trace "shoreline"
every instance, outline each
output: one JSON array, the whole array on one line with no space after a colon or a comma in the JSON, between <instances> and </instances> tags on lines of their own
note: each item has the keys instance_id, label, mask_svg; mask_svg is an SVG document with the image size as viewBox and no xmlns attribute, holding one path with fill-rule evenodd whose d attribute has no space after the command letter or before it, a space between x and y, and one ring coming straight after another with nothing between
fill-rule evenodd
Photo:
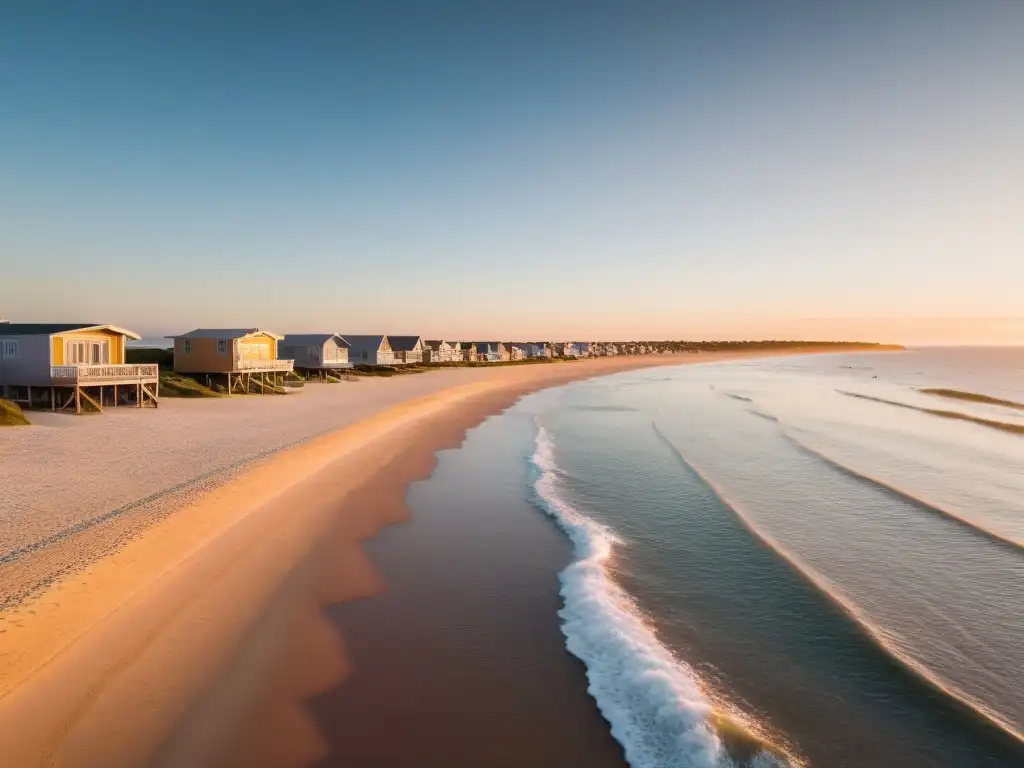
<instances>
[{"instance_id":1,"label":"shoreline","mask_svg":"<svg viewBox=\"0 0 1024 768\"><path fill-rule=\"evenodd\" d=\"M556 367L510 367L400 403L342 429L323 434L245 466L238 475L147 527L135 538L81 571L63 572L33 600L0 614L0 738L15 764L110 765L294 764L297 754L313 760L324 748L301 704L309 696L344 679L347 665L339 638L322 622L321 606L376 593L385 586L359 545L387 524L408 518L404 495L410 482L430 476L439 450L460 445L466 431L535 390L644 367L672 366L773 356L753 353L584 361ZM241 729L262 737L236 742L232 735ZM248 762L230 759L245 754L242 742L252 749ZM320 648L321 663L313 664L309 648Z\"/></svg>"}]
</instances>

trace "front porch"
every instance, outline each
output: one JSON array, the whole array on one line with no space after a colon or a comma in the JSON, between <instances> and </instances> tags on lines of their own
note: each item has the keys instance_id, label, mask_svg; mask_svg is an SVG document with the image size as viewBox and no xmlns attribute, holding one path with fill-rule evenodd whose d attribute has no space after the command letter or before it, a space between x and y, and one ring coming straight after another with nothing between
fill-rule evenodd
<instances>
[{"instance_id":1,"label":"front porch","mask_svg":"<svg viewBox=\"0 0 1024 768\"><path fill-rule=\"evenodd\" d=\"M159 370L157 364L78 364L70 365L50 366L50 384L28 385L7 385L3 387L5 397L26 408L35 409L46 409L56 412L73 412L80 415L84 411L102 412L106 407L157 407L159 399Z\"/></svg>"}]
</instances>

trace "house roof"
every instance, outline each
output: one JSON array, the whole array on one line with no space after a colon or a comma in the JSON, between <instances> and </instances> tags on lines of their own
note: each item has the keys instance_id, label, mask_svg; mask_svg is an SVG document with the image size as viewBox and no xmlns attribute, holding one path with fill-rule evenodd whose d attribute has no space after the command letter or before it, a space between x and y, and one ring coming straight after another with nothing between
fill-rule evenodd
<instances>
[{"instance_id":1,"label":"house roof","mask_svg":"<svg viewBox=\"0 0 1024 768\"><path fill-rule=\"evenodd\" d=\"M348 341L351 347L361 349L371 349L375 350L381 347L385 339L390 339L385 335L358 335L342 334L343 338Z\"/></svg>"},{"instance_id":2,"label":"house roof","mask_svg":"<svg viewBox=\"0 0 1024 768\"><path fill-rule=\"evenodd\" d=\"M280 340L284 337L259 328L242 328L240 329L198 329L182 334L166 337L171 339L188 338L234 339L261 333L270 336L275 339Z\"/></svg>"},{"instance_id":3,"label":"house roof","mask_svg":"<svg viewBox=\"0 0 1024 768\"><path fill-rule=\"evenodd\" d=\"M443 340L428 340L423 343L429 347L433 350L439 350L440 346L446 343L450 346L458 347L459 346L458 342L446 342Z\"/></svg>"},{"instance_id":4,"label":"house roof","mask_svg":"<svg viewBox=\"0 0 1024 768\"><path fill-rule=\"evenodd\" d=\"M142 337L131 331L108 324L82 323L18 323L0 322L0 335L8 336L19 335L51 335L71 331L96 330L104 329L119 333L138 341Z\"/></svg>"},{"instance_id":5,"label":"house roof","mask_svg":"<svg viewBox=\"0 0 1024 768\"><path fill-rule=\"evenodd\" d=\"M398 336L388 335L389 342L393 350L398 351L411 351L415 348L417 343L422 341L420 336Z\"/></svg>"},{"instance_id":6,"label":"house roof","mask_svg":"<svg viewBox=\"0 0 1024 768\"><path fill-rule=\"evenodd\" d=\"M321 346L328 341L335 338L340 346L350 347L351 345L345 338L336 333L320 333L316 334L287 334L283 337L282 346Z\"/></svg>"}]
</instances>

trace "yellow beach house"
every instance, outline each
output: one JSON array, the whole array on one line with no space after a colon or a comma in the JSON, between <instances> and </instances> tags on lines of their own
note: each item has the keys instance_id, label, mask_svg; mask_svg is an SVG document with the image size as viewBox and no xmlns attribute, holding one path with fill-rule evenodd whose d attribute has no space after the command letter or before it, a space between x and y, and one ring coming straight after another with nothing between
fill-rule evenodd
<instances>
[{"instance_id":1,"label":"yellow beach house","mask_svg":"<svg viewBox=\"0 0 1024 768\"><path fill-rule=\"evenodd\" d=\"M85 323L13 323L0 321L0 396L28 407L80 413L84 410L102 411L105 406L129 405L138 406L156 406L159 400L158 381L159 370L157 364L125 364L125 340L139 340L139 334L112 325Z\"/></svg>"},{"instance_id":2,"label":"yellow beach house","mask_svg":"<svg viewBox=\"0 0 1024 768\"><path fill-rule=\"evenodd\" d=\"M207 385L224 382L228 393L263 393L270 387L279 387L285 374L294 370L294 360L278 358L278 343L284 337L258 328L238 329L197 329L181 335L169 337L174 340L174 372L202 378Z\"/></svg>"}]
</instances>

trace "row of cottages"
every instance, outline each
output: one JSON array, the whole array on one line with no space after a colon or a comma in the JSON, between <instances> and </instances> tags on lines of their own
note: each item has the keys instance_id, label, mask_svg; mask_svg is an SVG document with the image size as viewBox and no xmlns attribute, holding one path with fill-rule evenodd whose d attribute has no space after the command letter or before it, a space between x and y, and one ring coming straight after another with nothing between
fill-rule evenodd
<instances>
[{"instance_id":1,"label":"row of cottages","mask_svg":"<svg viewBox=\"0 0 1024 768\"><path fill-rule=\"evenodd\" d=\"M285 374L294 370L294 360L278 358L278 344L284 337L259 328L238 329L199 329L168 338L173 340L174 348L173 367L175 372L196 376L205 376L208 386L223 382L229 394L237 393L264 392L269 388L279 387Z\"/></svg>"},{"instance_id":2,"label":"row of cottages","mask_svg":"<svg viewBox=\"0 0 1024 768\"><path fill-rule=\"evenodd\" d=\"M0 321L0 396L28 407L81 413L84 408L102 411L105 406L131 405L139 407L159 405L159 367L155 364L125 364L126 339L139 340L139 334L111 325L84 323L52 324L17 323Z\"/></svg>"}]
</instances>

